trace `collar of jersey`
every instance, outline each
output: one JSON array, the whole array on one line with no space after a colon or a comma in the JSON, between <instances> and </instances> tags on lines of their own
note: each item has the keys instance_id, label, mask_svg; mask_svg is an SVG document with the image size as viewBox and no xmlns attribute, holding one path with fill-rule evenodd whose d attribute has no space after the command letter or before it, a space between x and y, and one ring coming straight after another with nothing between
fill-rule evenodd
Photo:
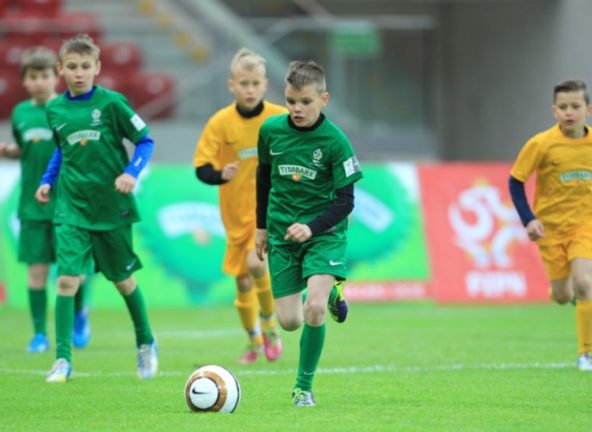
<instances>
[{"instance_id":1,"label":"collar of jersey","mask_svg":"<svg viewBox=\"0 0 592 432\"><path fill-rule=\"evenodd\" d=\"M87 93L79 95L73 97L71 96L69 91L68 90L65 92L66 96L67 99L71 101L86 101L91 99L96 89L96 86L93 86Z\"/></svg>"}]
</instances>

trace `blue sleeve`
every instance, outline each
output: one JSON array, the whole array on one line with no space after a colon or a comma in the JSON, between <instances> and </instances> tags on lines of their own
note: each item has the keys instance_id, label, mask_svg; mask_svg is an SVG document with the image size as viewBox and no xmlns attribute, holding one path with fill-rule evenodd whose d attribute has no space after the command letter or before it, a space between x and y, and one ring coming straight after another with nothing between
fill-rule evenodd
<instances>
[{"instance_id":1,"label":"blue sleeve","mask_svg":"<svg viewBox=\"0 0 592 432\"><path fill-rule=\"evenodd\" d=\"M509 184L509 189L512 200L521 220L523 225L527 226L530 221L531 221L537 218L533 213L530 207L526 196L524 183L511 176L510 175Z\"/></svg>"},{"instance_id":2,"label":"blue sleeve","mask_svg":"<svg viewBox=\"0 0 592 432\"><path fill-rule=\"evenodd\" d=\"M129 174L136 178L137 178L142 170L146 165L150 159L152 155L155 143L148 133L134 145L136 145L134 153L130 162L126 168L125 168L124 172Z\"/></svg>"},{"instance_id":3,"label":"blue sleeve","mask_svg":"<svg viewBox=\"0 0 592 432\"><path fill-rule=\"evenodd\" d=\"M40 185L49 184L51 188L53 188L58 178L61 165L62 161L62 155L61 150L58 146L53 154L51 159L47 166L46 171L41 178Z\"/></svg>"}]
</instances>

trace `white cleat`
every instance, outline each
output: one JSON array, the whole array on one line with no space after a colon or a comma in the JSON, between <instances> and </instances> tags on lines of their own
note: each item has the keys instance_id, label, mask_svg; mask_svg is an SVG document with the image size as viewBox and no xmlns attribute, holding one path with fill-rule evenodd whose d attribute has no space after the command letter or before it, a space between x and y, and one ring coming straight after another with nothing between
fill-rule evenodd
<instances>
[{"instance_id":1,"label":"white cleat","mask_svg":"<svg viewBox=\"0 0 592 432\"><path fill-rule=\"evenodd\" d=\"M137 372L140 379L149 379L155 377L158 371L158 351L156 341L154 341L150 344L139 345L138 350L137 358L138 362L138 368Z\"/></svg>"},{"instance_id":2,"label":"white cleat","mask_svg":"<svg viewBox=\"0 0 592 432\"><path fill-rule=\"evenodd\" d=\"M580 371L592 371L592 354L590 353L585 353L581 355L580 355L578 359L578 367Z\"/></svg>"},{"instance_id":3,"label":"white cleat","mask_svg":"<svg viewBox=\"0 0 592 432\"><path fill-rule=\"evenodd\" d=\"M61 358L56 360L52 368L47 375L46 382L51 383L66 383L69 379L72 371L72 367L70 363L65 359Z\"/></svg>"}]
</instances>

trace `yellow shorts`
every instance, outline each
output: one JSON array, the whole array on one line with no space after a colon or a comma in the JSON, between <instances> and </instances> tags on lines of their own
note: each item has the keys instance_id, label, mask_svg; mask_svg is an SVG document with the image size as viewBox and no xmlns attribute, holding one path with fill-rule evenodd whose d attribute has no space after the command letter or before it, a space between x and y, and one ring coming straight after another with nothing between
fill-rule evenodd
<instances>
[{"instance_id":1,"label":"yellow shorts","mask_svg":"<svg viewBox=\"0 0 592 432\"><path fill-rule=\"evenodd\" d=\"M255 237L254 235L245 242L241 243L227 244L222 270L226 274L237 277L248 273L247 262L247 256L249 251L255 249Z\"/></svg>"},{"instance_id":2,"label":"yellow shorts","mask_svg":"<svg viewBox=\"0 0 592 432\"><path fill-rule=\"evenodd\" d=\"M545 239L539 240L538 244L540 253L545 269L550 280L555 280L568 277L571 271L571 261L576 258L581 258L592 259L592 230L590 226L585 226L561 238L561 240L550 240Z\"/></svg>"}]
</instances>

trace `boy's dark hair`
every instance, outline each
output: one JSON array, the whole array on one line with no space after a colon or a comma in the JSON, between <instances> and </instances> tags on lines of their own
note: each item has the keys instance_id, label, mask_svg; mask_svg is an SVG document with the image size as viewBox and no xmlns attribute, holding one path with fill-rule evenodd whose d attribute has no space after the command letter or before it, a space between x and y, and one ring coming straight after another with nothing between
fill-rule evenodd
<instances>
[{"instance_id":1,"label":"boy's dark hair","mask_svg":"<svg viewBox=\"0 0 592 432\"><path fill-rule=\"evenodd\" d=\"M294 61L289 64L288 71L285 78L285 82L296 89L300 89L307 85L314 84L318 92L322 93L326 91L326 82L325 73L323 67L313 61Z\"/></svg>"},{"instance_id":2,"label":"boy's dark hair","mask_svg":"<svg viewBox=\"0 0 592 432\"><path fill-rule=\"evenodd\" d=\"M583 91L586 103L586 104L590 104L590 99L585 82L581 80L575 79L570 79L561 82L554 87L554 101L556 101L556 97L558 93L565 93L572 92Z\"/></svg>"},{"instance_id":3,"label":"boy's dark hair","mask_svg":"<svg viewBox=\"0 0 592 432\"><path fill-rule=\"evenodd\" d=\"M63 61L65 54L70 53L74 53L84 55L90 55L94 56L95 60L99 61L100 49L89 35L85 34L78 34L72 38L65 41L62 45L60 49L59 54L60 61Z\"/></svg>"},{"instance_id":4,"label":"boy's dark hair","mask_svg":"<svg viewBox=\"0 0 592 432\"><path fill-rule=\"evenodd\" d=\"M52 69L54 73L57 77L57 56L51 49L41 46L33 47L24 51L21 57L20 64L20 73L22 79L26 73L29 69L40 71L46 69Z\"/></svg>"}]
</instances>

